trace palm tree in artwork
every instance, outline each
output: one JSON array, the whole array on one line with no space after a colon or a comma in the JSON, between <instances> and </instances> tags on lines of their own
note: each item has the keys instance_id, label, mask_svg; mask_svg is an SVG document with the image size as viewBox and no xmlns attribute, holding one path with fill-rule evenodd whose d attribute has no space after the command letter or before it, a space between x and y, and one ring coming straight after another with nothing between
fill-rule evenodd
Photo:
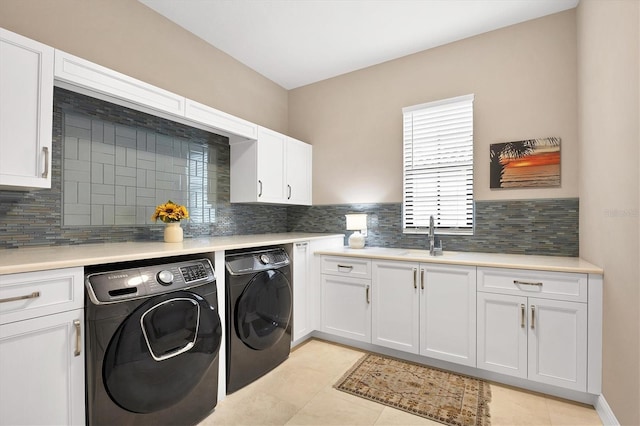
<instances>
[{"instance_id":1,"label":"palm tree in artwork","mask_svg":"<svg viewBox=\"0 0 640 426\"><path fill-rule=\"evenodd\" d=\"M531 154L535 151L536 147L540 141L540 138L520 141L494 144L490 144L490 188L500 188L502 178L504 173L505 167L501 160L505 158L515 159L524 157ZM547 142L554 146L558 146L560 142L560 138L555 137L547 138Z\"/></svg>"}]
</instances>

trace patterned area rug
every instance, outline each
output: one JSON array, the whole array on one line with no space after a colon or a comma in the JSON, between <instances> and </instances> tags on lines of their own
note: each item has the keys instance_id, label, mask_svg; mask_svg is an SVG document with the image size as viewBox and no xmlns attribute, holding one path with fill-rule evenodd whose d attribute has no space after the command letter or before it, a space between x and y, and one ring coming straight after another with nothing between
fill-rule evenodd
<instances>
[{"instance_id":1,"label":"patterned area rug","mask_svg":"<svg viewBox=\"0 0 640 426\"><path fill-rule=\"evenodd\" d=\"M334 385L336 389L380 403L448 425L457 426L489 426L490 422L488 404L492 398L489 383L481 380L400 360L389 358L374 354L368 354L363 357Z\"/></svg>"}]
</instances>

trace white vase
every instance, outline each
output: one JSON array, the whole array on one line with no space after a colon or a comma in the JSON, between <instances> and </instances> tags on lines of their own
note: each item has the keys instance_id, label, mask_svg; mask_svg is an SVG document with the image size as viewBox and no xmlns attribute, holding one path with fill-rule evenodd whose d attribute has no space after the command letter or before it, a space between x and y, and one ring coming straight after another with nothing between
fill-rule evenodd
<instances>
[{"instance_id":1,"label":"white vase","mask_svg":"<svg viewBox=\"0 0 640 426\"><path fill-rule=\"evenodd\" d=\"M183 230L180 225L180 222L171 222L166 224L164 231L164 241L170 243L179 242L183 242Z\"/></svg>"}]
</instances>

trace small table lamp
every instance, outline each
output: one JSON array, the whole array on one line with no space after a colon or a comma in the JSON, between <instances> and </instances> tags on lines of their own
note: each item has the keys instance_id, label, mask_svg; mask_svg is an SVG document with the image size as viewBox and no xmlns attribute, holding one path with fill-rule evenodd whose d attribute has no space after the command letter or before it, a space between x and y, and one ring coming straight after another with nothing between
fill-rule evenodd
<instances>
[{"instance_id":1,"label":"small table lamp","mask_svg":"<svg viewBox=\"0 0 640 426\"><path fill-rule=\"evenodd\" d=\"M365 242L365 238L367 226L367 214L345 214L346 220L346 229L356 231L351 234L348 240L350 248L364 248ZM362 230L364 234L360 232Z\"/></svg>"}]
</instances>

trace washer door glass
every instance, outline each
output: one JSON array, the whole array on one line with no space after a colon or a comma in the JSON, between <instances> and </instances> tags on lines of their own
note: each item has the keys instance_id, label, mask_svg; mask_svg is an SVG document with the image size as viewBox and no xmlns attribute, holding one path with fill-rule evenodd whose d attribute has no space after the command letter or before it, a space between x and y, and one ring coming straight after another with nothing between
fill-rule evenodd
<instances>
[{"instance_id":1,"label":"washer door glass","mask_svg":"<svg viewBox=\"0 0 640 426\"><path fill-rule=\"evenodd\" d=\"M272 346L280 340L286 331L291 317L292 307L291 289L287 278L280 272L276 270L267 270L256 275L247 285L236 305L235 327L239 339L248 346L256 350L263 350Z\"/></svg>"},{"instance_id":2,"label":"washer door glass","mask_svg":"<svg viewBox=\"0 0 640 426\"><path fill-rule=\"evenodd\" d=\"M220 348L222 331L220 318L217 311L202 297L192 292L178 291L156 297L145 302L132 312L120 326L109 343L103 363L103 380L110 397L121 407L129 411L139 413L150 413L170 407L180 401L191 392L214 362Z\"/></svg>"}]
</instances>

